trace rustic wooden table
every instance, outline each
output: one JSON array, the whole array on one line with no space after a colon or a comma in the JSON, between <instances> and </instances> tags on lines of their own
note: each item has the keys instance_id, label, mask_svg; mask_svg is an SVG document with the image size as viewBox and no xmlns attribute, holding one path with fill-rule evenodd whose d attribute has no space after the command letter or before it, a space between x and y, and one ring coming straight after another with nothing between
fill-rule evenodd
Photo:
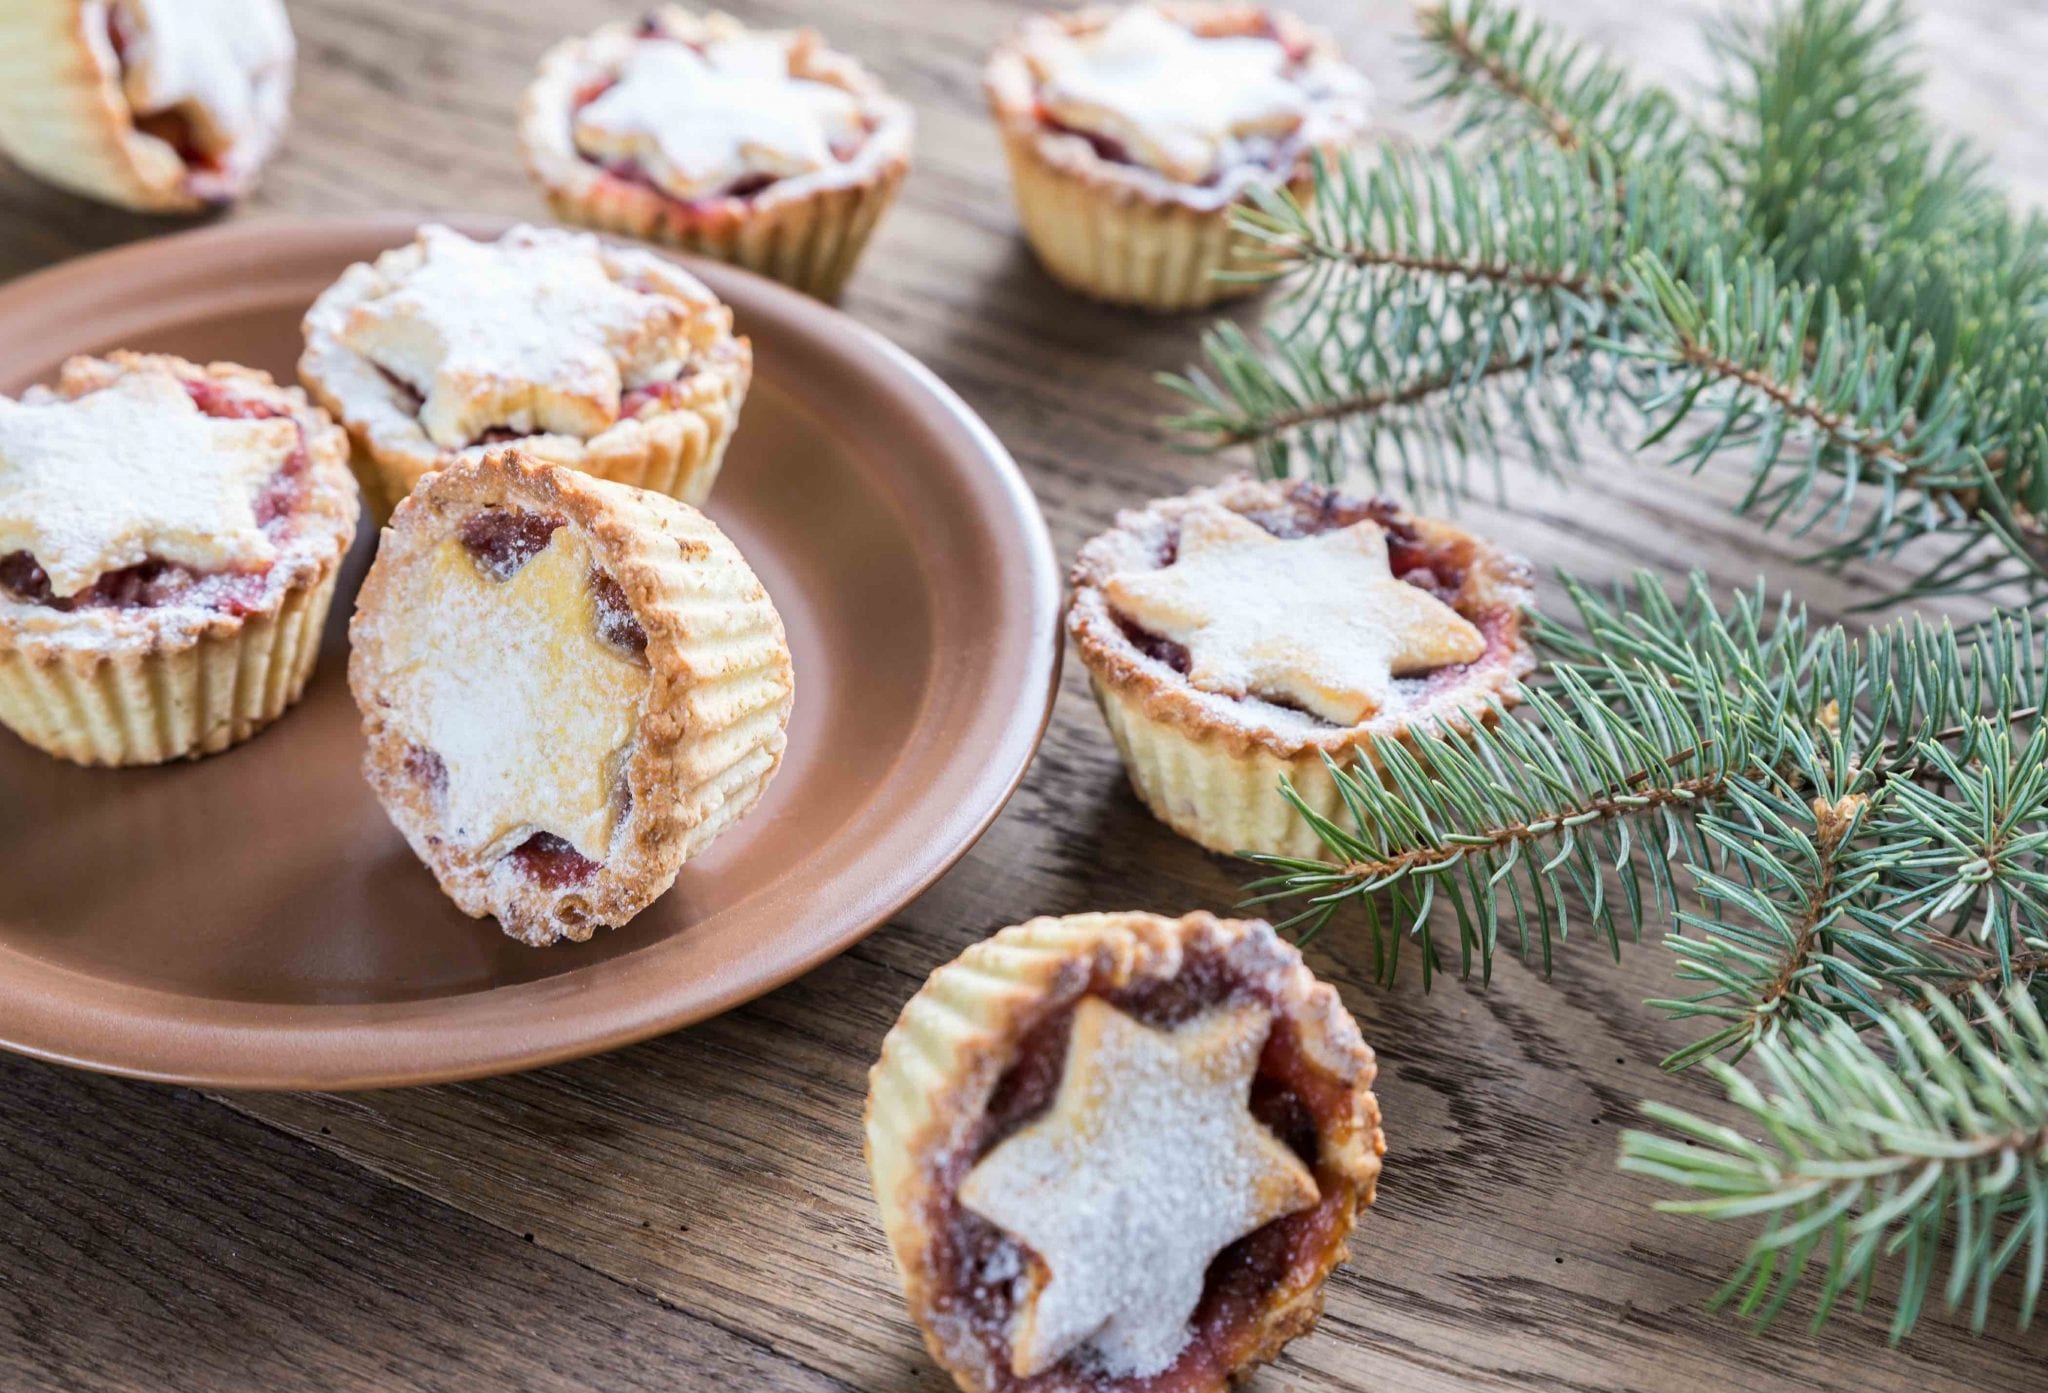
<instances>
[{"instance_id":1,"label":"rustic wooden table","mask_svg":"<svg viewBox=\"0 0 2048 1393\"><path fill-rule=\"evenodd\" d=\"M956 870L868 942L795 984L721 1020L618 1054L519 1078L370 1096L207 1096L0 1060L0 1387L68 1389L265 1388L941 1390L898 1300L861 1164L859 1122L867 1066L895 1013L928 971L995 927L1036 913L1139 906L1171 911L1233 904L1244 868L1174 838L1134 803L1077 670L1070 670L1041 756L1006 815ZM1489 989L1370 986L1361 943L1339 925L1312 948L1380 1051L1390 1151L1382 1196L1332 1287L1323 1326L1254 1385L1267 1390L2043 1388L2048 1335L2014 1336L2009 1306L1982 1341L1940 1316L1893 1350L1877 1317L1846 1317L1814 1337L1793 1321L1761 1339L1702 1309L1741 1237L1648 1212L1655 1188L1615 1174L1615 1138L1642 1096L1711 1103L1705 1079L1660 1077L1654 1061L1686 1037L1638 1005L1668 985L1669 955L1647 942L1616 966L1584 941L1564 951L1554 981L1507 962ZM1155 423L1168 401L1151 376L1189 361L1202 320L1141 318L1082 304L1047 282L1019 241L976 77L981 54L1026 5L1008 0L764 0L734 6L752 21L821 23L919 108L917 164L845 304L948 379L1011 446L1036 490L1064 555L1126 503L1187 488L1223 466L1168 450ZM595 0L291 0L302 51L296 126L247 215L408 208L540 214L514 149L513 112L531 63L554 38L629 7ZM1568 493L1515 475L1516 505L1469 515L1542 565L1595 576L1700 565L1731 585L1765 573L1833 613L1874 577L1817 578L1792 564L1797 547L1727 517L1728 481L1689 481L1614 458ZM2048 54L2048 8L1993 0L1922 5L1931 99L2036 203L2048 178L2048 113L2024 99ZM79 201L0 173L0 276L154 233L162 225ZM1662 77L1699 77L1698 0L1555 0L1546 7ZM1335 26L1380 86L1388 129L1414 131L1401 0L1320 0L1300 7Z\"/></svg>"}]
</instances>

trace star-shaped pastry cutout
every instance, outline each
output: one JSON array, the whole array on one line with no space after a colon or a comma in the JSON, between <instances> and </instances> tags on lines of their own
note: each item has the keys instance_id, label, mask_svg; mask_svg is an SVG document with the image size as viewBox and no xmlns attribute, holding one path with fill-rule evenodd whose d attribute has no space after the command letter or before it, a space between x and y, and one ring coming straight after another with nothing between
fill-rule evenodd
<instances>
[{"instance_id":1,"label":"star-shaped pastry cutout","mask_svg":"<svg viewBox=\"0 0 2048 1393\"><path fill-rule=\"evenodd\" d=\"M1201 36L1148 5L1133 5L1096 32L1078 37L1056 34L1043 41L1033 58L1043 83L1040 100L1064 124L1117 139L1146 164L1184 183L1199 183L1214 173L1225 157L1225 142L1252 134L1281 135L1298 128L1308 104L1302 88L1284 73L1290 59L1281 43L1258 36Z\"/></svg>"},{"instance_id":2,"label":"star-shaped pastry cutout","mask_svg":"<svg viewBox=\"0 0 2048 1393\"><path fill-rule=\"evenodd\" d=\"M749 175L787 177L827 167L834 162L833 142L860 133L859 102L843 88L791 74L788 41L771 36L740 36L697 47L664 38L638 42L618 81L576 115L577 144L587 153L608 160L634 159L665 192L684 200L716 193Z\"/></svg>"},{"instance_id":3,"label":"star-shaped pastry cutout","mask_svg":"<svg viewBox=\"0 0 2048 1393\"><path fill-rule=\"evenodd\" d=\"M155 558L203 571L259 568L274 559L275 549L255 516L255 498L300 442L298 428L290 419L217 419L203 414L180 382L168 372L143 370L77 398L19 402L0 397L0 554L28 551L47 574L53 594L65 598L87 588L103 575Z\"/></svg>"},{"instance_id":4,"label":"star-shaped pastry cutout","mask_svg":"<svg viewBox=\"0 0 2048 1393\"><path fill-rule=\"evenodd\" d=\"M1337 725L1357 725L1387 704L1393 677L1416 675L1478 659L1486 642L1476 628L1437 597L1392 575L1384 530L1371 521L1299 539L1279 539L1245 517L1212 502L1186 512L1173 565L1112 576L1103 588L1113 608L1143 629L1186 646L1190 658L1189 683L1201 690L1239 697L1254 695L1293 704Z\"/></svg>"},{"instance_id":5,"label":"star-shaped pastry cutout","mask_svg":"<svg viewBox=\"0 0 2048 1393\"><path fill-rule=\"evenodd\" d=\"M416 613L388 627L386 641L392 667L393 709L414 741L439 755L447 770L443 821L463 848L509 850L536 830L558 835L591 860L606 860L619 811L615 793L649 679L645 666L601 638L589 545L569 526L557 528L543 549L505 581L491 579L457 539L436 546L414 597Z\"/></svg>"},{"instance_id":6,"label":"star-shaped pastry cutout","mask_svg":"<svg viewBox=\"0 0 2048 1393\"><path fill-rule=\"evenodd\" d=\"M1219 1008L1170 1030L1152 1029L1090 995L1076 1007L1061 1083L1049 1111L995 1147L964 1177L960 1203L1020 1240L1037 1259L1027 1270L1011 1336L1013 1371L1024 1379L1044 1371L1086 1344L1112 1373L1143 1377L1168 1367L1186 1345L1208 1266L1224 1247L1273 1220L1316 1204L1319 1189L1304 1164L1248 1111L1250 1084L1271 1023L1262 1006Z\"/></svg>"},{"instance_id":7,"label":"star-shaped pastry cutout","mask_svg":"<svg viewBox=\"0 0 2048 1393\"><path fill-rule=\"evenodd\" d=\"M645 293L613 280L599 254L596 239L561 233L510 233L496 243L477 243L442 226L421 229L422 262L391 289L356 306L341 329L342 341L423 396L418 419L429 438L445 448L464 448L490 427L589 438L613 424L624 388L676 376L685 308L665 296Z\"/></svg>"}]
</instances>

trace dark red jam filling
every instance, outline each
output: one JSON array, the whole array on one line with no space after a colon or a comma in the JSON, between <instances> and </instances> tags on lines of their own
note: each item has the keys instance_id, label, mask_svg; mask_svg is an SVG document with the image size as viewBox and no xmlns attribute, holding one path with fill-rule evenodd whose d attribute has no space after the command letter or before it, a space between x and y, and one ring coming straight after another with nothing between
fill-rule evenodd
<instances>
[{"instance_id":1,"label":"dark red jam filling","mask_svg":"<svg viewBox=\"0 0 2048 1393\"><path fill-rule=\"evenodd\" d=\"M1275 537L1292 541L1372 520L1386 532L1390 567L1395 576L1426 591L1456 609L1474 560L1471 543L1433 545L1424 539L1397 503L1385 498L1362 499L1305 483L1294 486L1286 505L1241 513ZM1112 614L1122 634L1142 654L1186 676L1192 661L1185 646L1145 629L1119 614ZM1511 615L1503 609L1470 614L1460 611L1488 643L1478 663L1485 663L1504 649ZM1432 685L1452 683L1475 664L1461 664L1428 673L1426 681ZM1157 565L1171 566L1178 557L1177 531L1159 548Z\"/></svg>"},{"instance_id":2,"label":"dark red jam filling","mask_svg":"<svg viewBox=\"0 0 2048 1393\"><path fill-rule=\"evenodd\" d=\"M646 631L634 613L619 583L609 573L594 570L589 580L596 603L598 632L603 640L637 657L644 657L648 642Z\"/></svg>"},{"instance_id":3,"label":"dark red jam filling","mask_svg":"<svg viewBox=\"0 0 2048 1393\"><path fill-rule=\"evenodd\" d=\"M979 1159L1051 1106L1062 1075L1074 1011L1068 1006L1037 1024L1020 1043L1015 1061L995 1086L983 1121L973 1137L941 1168L937 1188L934 1256L943 1312L964 1322L986 1349L994 1393L1100 1393L1109 1387L1134 1393L1170 1393L1215 1387L1248 1355L1263 1305L1284 1285L1311 1280L1352 1198L1351 1181L1321 1162L1322 1127L1348 1117L1353 1103L1347 1087L1312 1066L1272 990L1215 951L1191 950L1177 978L1098 995L1114 1007L1155 1028L1171 1028L1215 1007L1257 1003L1274 1010L1274 1024L1254 1076L1249 1109L1315 1173L1322 1198L1316 1206L1271 1222L1223 1250L1210 1265L1187 1345L1169 1368L1144 1379L1113 1379L1076 1357L1030 1379L1010 1373L1008 1333L1014 1313L1013 1274L1022 1266L1016 1241L957 1202L958 1186Z\"/></svg>"},{"instance_id":4,"label":"dark red jam filling","mask_svg":"<svg viewBox=\"0 0 2048 1393\"><path fill-rule=\"evenodd\" d=\"M445 792L449 775L445 762L437 752L422 746L415 745L408 748L404 757L404 768L409 777L435 795Z\"/></svg>"},{"instance_id":5,"label":"dark red jam filling","mask_svg":"<svg viewBox=\"0 0 2048 1393\"><path fill-rule=\"evenodd\" d=\"M490 509L469 515L458 527L458 538L486 575L497 582L506 582L548 546L555 531L566 524L566 518L518 509Z\"/></svg>"},{"instance_id":6,"label":"dark red jam filling","mask_svg":"<svg viewBox=\"0 0 2048 1393\"><path fill-rule=\"evenodd\" d=\"M652 408L666 408L675 406L681 399L683 385L697 370L695 364L685 364L675 379L645 384L629 389L622 394L618 415L621 420L633 419Z\"/></svg>"},{"instance_id":7,"label":"dark red jam filling","mask_svg":"<svg viewBox=\"0 0 2048 1393\"><path fill-rule=\"evenodd\" d=\"M509 857L529 880L544 889L556 890L586 883L600 868L600 863L582 855L566 840L551 833L537 832L510 853Z\"/></svg>"},{"instance_id":8,"label":"dark red jam filling","mask_svg":"<svg viewBox=\"0 0 2048 1393\"><path fill-rule=\"evenodd\" d=\"M239 617L261 609L268 586L267 569L204 572L156 558L104 574L92 585L68 597L55 596L44 568L25 550L0 556L0 587L18 599L64 613L88 609L150 609L174 606L203 608ZM310 462L301 425L298 443L252 501L256 521L275 547L289 537L294 519L304 506L311 490ZM220 419L292 419L290 411L265 401L241 396L222 384L202 379L181 383L203 414Z\"/></svg>"}]
</instances>

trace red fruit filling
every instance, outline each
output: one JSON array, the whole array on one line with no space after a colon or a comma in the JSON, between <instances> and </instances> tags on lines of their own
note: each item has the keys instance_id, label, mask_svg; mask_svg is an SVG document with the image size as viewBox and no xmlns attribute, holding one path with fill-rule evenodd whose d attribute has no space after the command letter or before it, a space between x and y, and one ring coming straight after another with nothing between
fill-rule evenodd
<instances>
[{"instance_id":1,"label":"red fruit filling","mask_svg":"<svg viewBox=\"0 0 2048 1393\"><path fill-rule=\"evenodd\" d=\"M645 654L648 642L646 631L633 612L622 588L614 578L606 572L594 570L589 578L596 604L598 632L603 640L637 657Z\"/></svg>"},{"instance_id":2,"label":"red fruit filling","mask_svg":"<svg viewBox=\"0 0 2048 1393\"><path fill-rule=\"evenodd\" d=\"M408 747L404 757L404 768L408 776L437 795L446 790L448 773L445 761L434 751L425 747L416 745Z\"/></svg>"},{"instance_id":3,"label":"red fruit filling","mask_svg":"<svg viewBox=\"0 0 2048 1393\"><path fill-rule=\"evenodd\" d=\"M941 1164L933 1198L938 1312L949 1323L959 1321L985 1347L995 1393L1097 1393L1114 1388L1160 1393L1215 1387L1249 1353L1261 1307L1275 1291L1311 1281L1353 1197L1350 1179L1321 1161L1320 1136L1352 1116L1351 1090L1311 1064L1272 987L1242 972L1216 950L1190 950L1178 978L1094 994L1151 1027L1169 1029L1211 1008L1256 1003L1275 1011L1274 1024L1254 1076L1249 1109L1313 1171L1322 1197L1314 1207L1267 1224L1223 1250L1210 1265L1186 1346L1169 1368L1144 1380L1114 1380L1072 1358L1038 1376L1020 1379L1010 1372L1008 1335L1015 1309L1015 1273L1024 1270L1026 1251L1000 1229L958 1204L957 1187L982 1156L1047 1110L1058 1090L1074 1011L1068 1005L1037 1023L1021 1040L1014 1061L993 1090L985 1116L958 1150Z\"/></svg>"},{"instance_id":4,"label":"red fruit filling","mask_svg":"<svg viewBox=\"0 0 2048 1393\"><path fill-rule=\"evenodd\" d=\"M1362 499L1304 482L1293 486L1284 505L1241 514L1277 538L1295 540L1372 520L1386 532L1390 567L1395 576L1426 591L1453 608L1478 629L1488 646L1475 662L1436 669L1426 676L1430 686L1449 685L1472 668L1503 657L1509 645L1511 613L1501 606L1470 612L1459 604L1474 557L1473 542L1433 543L1424 539L1395 502L1384 498ZM1119 614L1112 614L1122 634L1139 652L1185 676L1192 661L1185 645L1145 629ZM1157 554L1160 568L1173 564L1178 554L1178 532L1168 538Z\"/></svg>"},{"instance_id":5,"label":"red fruit filling","mask_svg":"<svg viewBox=\"0 0 2048 1393\"><path fill-rule=\"evenodd\" d=\"M243 616L262 608L268 586L267 568L243 571L196 571L179 564L155 558L101 576L93 585L66 598L53 595L46 572L28 551L17 551L0 557L0 586L20 600L65 612L87 609L149 609L175 605ZM281 547L311 492L310 467L303 427L299 426L299 442L252 500L256 521L274 545ZM273 403L237 394L231 387L209 380L186 380L182 384L204 415L225 419L293 419L289 410Z\"/></svg>"},{"instance_id":6,"label":"red fruit filling","mask_svg":"<svg viewBox=\"0 0 2048 1393\"><path fill-rule=\"evenodd\" d=\"M600 863L582 855L568 841L551 833L537 832L507 855L527 878L544 889L556 890L584 883L600 869Z\"/></svg>"},{"instance_id":7,"label":"red fruit filling","mask_svg":"<svg viewBox=\"0 0 2048 1393\"><path fill-rule=\"evenodd\" d=\"M507 581L550 544L554 531L567 524L560 516L538 514L522 509L490 509L470 515L458 527L459 539L486 575L498 582Z\"/></svg>"}]
</instances>

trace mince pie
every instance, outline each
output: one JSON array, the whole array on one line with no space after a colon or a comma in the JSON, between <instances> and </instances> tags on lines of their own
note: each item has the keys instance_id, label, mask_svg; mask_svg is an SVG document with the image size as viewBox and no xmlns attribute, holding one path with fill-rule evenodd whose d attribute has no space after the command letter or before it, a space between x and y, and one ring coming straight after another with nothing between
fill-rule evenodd
<instances>
[{"instance_id":1,"label":"mince pie","mask_svg":"<svg viewBox=\"0 0 2048 1393\"><path fill-rule=\"evenodd\" d=\"M871 1075L866 1124L869 1171L911 1308L932 1354L968 1393L1204 1393L1232 1385L1317 1322L1325 1279L1343 1259L1359 1208L1371 1204L1385 1146L1373 1092L1374 1058L1331 986L1315 981L1296 950L1263 922L1121 913L1042 918L1000 932L934 973L901 1014Z\"/></svg>"},{"instance_id":2,"label":"mince pie","mask_svg":"<svg viewBox=\"0 0 2048 1393\"><path fill-rule=\"evenodd\" d=\"M442 226L425 226L411 243L351 268L315 301L306 318L301 375L308 388L345 424L356 446L358 471L381 518L428 472L510 443L534 457L700 504L711 489L751 378L751 346L733 335L731 311L695 278L655 253L610 247L587 233L519 226L492 242L476 242Z\"/></svg>"},{"instance_id":3,"label":"mince pie","mask_svg":"<svg viewBox=\"0 0 2048 1393\"><path fill-rule=\"evenodd\" d=\"M151 212L189 212L229 203L244 193L280 138L287 117L295 54L292 31L280 0L14 0L0 6L0 146L24 168L65 188L105 201Z\"/></svg>"},{"instance_id":4,"label":"mince pie","mask_svg":"<svg viewBox=\"0 0 2048 1393\"><path fill-rule=\"evenodd\" d=\"M670 887L683 863L752 808L781 762L792 695L791 661L779 615L742 555L715 525L689 505L502 450L459 463L427 479L394 513L351 622L350 686L365 717L367 776L396 825L462 911L496 916L507 933L531 945L589 938L597 927L623 924Z\"/></svg>"},{"instance_id":5,"label":"mince pie","mask_svg":"<svg viewBox=\"0 0 2048 1393\"><path fill-rule=\"evenodd\" d=\"M64 363L57 384L0 400L0 722L52 755L87 765L138 765L216 752L248 737L297 701L315 664L324 621L360 509L343 432L299 391L278 386L267 374L229 364L202 366L173 357L120 353Z\"/></svg>"},{"instance_id":6,"label":"mince pie","mask_svg":"<svg viewBox=\"0 0 2048 1393\"><path fill-rule=\"evenodd\" d=\"M1316 814L1342 821L1346 810L1323 759L1371 764L1375 745L1420 729L1465 731L1517 700L1517 679L1534 665L1521 625L1532 591L1527 566L1448 523L1412 516L1390 501L1358 499L1308 482L1280 483L1238 479L1119 514L1115 528L1084 545L1073 568L1067 624L1136 791L1155 816L1211 850L1315 857L1321 844L1279 792L1283 775Z\"/></svg>"},{"instance_id":7,"label":"mince pie","mask_svg":"<svg viewBox=\"0 0 2048 1393\"><path fill-rule=\"evenodd\" d=\"M1305 204L1313 195L1313 162L1355 143L1365 127L1366 85L1327 35L1258 5L1196 0L1085 9L1030 18L991 57L985 75L986 92L1004 143L1024 232L1051 276L1075 290L1109 302L1160 310L1193 310L1258 288L1252 273L1263 268L1257 243L1232 227L1232 212L1254 189L1282 189Z\"/></svg>"},{"instance_id":8,"label":"mince pie","mask_svg":"<svg viewBox=\"0 0 2048 1393\"><path fill-rule=\"evenodd\" d=\"M635 25L613 25L559 45L546 56L525 101L521 129L529 170L563 221L638 237L731 262L826 298L836 297L908 169L912 132L910 108L887 94L857 61L827 47L816 32L752 30L723 13L703 17L666 5Z\"/></svg>"}]
</instances>

